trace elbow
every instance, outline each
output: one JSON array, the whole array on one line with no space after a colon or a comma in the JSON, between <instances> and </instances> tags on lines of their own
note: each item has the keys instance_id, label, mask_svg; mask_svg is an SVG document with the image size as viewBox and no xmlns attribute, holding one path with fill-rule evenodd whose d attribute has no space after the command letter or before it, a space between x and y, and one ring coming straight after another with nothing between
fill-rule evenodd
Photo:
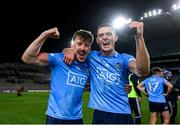
<instances>
[{"instance_id":1,"label":"elbow","mask_svg":"<svg viewBox=\"0 0 180 125\"><path fill-rule=\"evenodd\" d=\"M142 69L138 70L138 76L143 77L145 77L149 75L150 73L150 69Z\"/></svg>"},{"instance_id":2,"label":"elbow","mask_svg":"<svg viewBox=\"0 0 180 125\"><path fill-rule=\"evenodd\" d=\"M142 72L141 76L145 77L149 75L150 73L150 71L145 71L143 72Z\"/></svg>"},{"instance_id":3,"label":"elbow","mask_svg":"<svg viewBox=\"0 0 180 125\"><path fill-rule=\"evenodd\" d=\"M27 64L31 64L31 62L25 54L23 54L23 56L21 58L22 61Z\"/></svg>"},{"instance_id":4,"label":"elbow","mask_svg":"<svg viewBox=\"0 0 180 125\"><path fill-rule=\"evenodd\" d=\"M149 63L145 65L140 65L139 63L136 67L136 71L138 75L138 76L143 77L145 77L149 75L150 73L150 67Z\"/></svg>"},{"instance_id":5,"label":"elbow","mask_svg":"<svg viewBox=\"0 0 180 125\"><path fill-rule=\"evenodd\" d=\"M21 59L24 63L28 63L28 62L25 56L23 55L21 58Z\"/></svg>"},{"instance_id":6,"label":"elbow","mask_svg":"<svg viewBox=\"0 0 180 125\"><path fill-rule=\"evenodd\" d=\"M138 73L139 75L137 76L141 77L145 77L149 75L149 73L147 72L142 72Z\"/></svg>"},{"instance_id":7,"label":"elbow","mask_svg":"<svg viewBox=\"0 0 180 125\"><path fill-rule=\"evenodd\" d=\"M21 60L25 63L26 63L26 59L24 55L21 57Z\"/></svg>"}]
</instances>

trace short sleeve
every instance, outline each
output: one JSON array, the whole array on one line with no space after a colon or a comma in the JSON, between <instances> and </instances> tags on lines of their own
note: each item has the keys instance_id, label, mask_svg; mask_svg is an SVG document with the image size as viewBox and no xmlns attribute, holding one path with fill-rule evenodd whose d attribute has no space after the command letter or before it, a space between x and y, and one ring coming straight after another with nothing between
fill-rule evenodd
<instances>
[{"instance_id":1,"label":"short sleeve","mask_svg":"<svg viewBox=\"0 0 180 125\"><path fill-rule=\"evenodd\" d=\"M131 55L123 53L122 55L123 55L125 63L124 61L124 63L126 68L128 68L128 64L132 61L133 61L137 60Z\"/></svg>"},{"instance_id":2,"label":"short sleeve","mask_svg":"<svg viewBox=\"0 0 180 125\"><path fill-rule=\"evenodd\" d=\"M61 53L48 53L48 65L51 66L55 65L59 62L57 61L61 61L63 57L63 54Z\"/></svg>"}]
</instances>

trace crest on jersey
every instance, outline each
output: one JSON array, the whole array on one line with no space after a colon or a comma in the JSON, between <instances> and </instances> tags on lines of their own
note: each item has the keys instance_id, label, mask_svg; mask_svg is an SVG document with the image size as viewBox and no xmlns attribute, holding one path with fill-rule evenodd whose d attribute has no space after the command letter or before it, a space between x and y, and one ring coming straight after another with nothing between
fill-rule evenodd
<instances>
[{"instance_id":1,"label":"crest on jersey","mask_svg":"<svg viewBox=\"0 0 180 125\"><path fill-rule=\"evenodd\" d=\"M116 69L119 70L121 69L122 65L120 63L116 63L115 66Z\"/></svg>"}]
</instances>

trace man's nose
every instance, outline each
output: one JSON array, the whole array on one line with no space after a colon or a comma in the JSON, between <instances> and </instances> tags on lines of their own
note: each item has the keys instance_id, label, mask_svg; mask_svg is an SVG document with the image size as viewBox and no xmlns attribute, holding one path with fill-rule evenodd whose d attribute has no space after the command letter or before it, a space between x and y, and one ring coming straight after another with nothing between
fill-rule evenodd
<instances>
[{"instance_id":1,"label":"man's nose","mask_svg":"<svg viewBox=\"0 0 180 125\"><path fill-rule=\"evenodd\" d=\"M103 34L103 39L107 39L108 37L108 35L107 34Z\"/></svg>"},{"instance_id":2,"label":"man's nose","mask_svg":"<svg viewBox=\"0 0 180 125\"><path fill-rule=\"evenodd\" d=\"M85 50L85 45L82 45L81 48L83 50Z\"/></svg>"}]
</instances>

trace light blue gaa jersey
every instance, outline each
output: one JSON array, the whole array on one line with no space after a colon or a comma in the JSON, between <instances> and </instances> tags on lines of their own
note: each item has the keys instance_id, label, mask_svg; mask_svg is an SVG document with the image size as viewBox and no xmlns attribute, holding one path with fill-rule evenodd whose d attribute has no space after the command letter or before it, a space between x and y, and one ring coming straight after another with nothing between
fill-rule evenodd
<instances>
[{"instance_id":1,"label":"light blue gaa jersey","mask_svg":"<svg viewBox=\"0 0 180 125\"><path fill-rule=\"evenodd\" d=\"M90 94L89 107L95 109L108 112L117 113L127 114L131 114L131 112L128 100L128 96L125 90L125 86L128 82L128 71L129 73L128 67L128 63L133 60L135 60L135 58L134 57L127 54L120 54L116 52L114 55L110 56L104 56L99 52L95 51L91 51L91 52L88 57L89 64L90 68L90 76L91 90Z\"/></svg>"},{"instance_id":2,"label":"light blue gaa jersey","mask_svg":"<svg viewBox=\"0 0 180 125\"><path fill-rule=\"evenodd\" d=\"M82 97L85 85L89 76L89 68L87 64L86 63L82 63L75 61L70 65L68 65L63 62L63 58L64 54L60 53L55 53L53 54L48 54L48 66L50 67L51 71L51 79L50 90L50 94L48 102L48 108L46 114L53 117L60 119L68 120L69 119L73 120L82 118Z\"/></svg>"},{"instance_id":3,"label":"light blue gaa jersey","mask_svg":"<svg viewBox=\"0 0 180 125\"><path fill-rule=\"evenodd\" d=\"M152 75L152 76L148 78L141 82L144 84L149 96L148 99L149 97L149 101L154 102L160 103L164 103L166 102L164 94L164 86L167 81L166 79L165 81L165 79L161 77L156 75Z\"/></svg>"}]
</instances>

